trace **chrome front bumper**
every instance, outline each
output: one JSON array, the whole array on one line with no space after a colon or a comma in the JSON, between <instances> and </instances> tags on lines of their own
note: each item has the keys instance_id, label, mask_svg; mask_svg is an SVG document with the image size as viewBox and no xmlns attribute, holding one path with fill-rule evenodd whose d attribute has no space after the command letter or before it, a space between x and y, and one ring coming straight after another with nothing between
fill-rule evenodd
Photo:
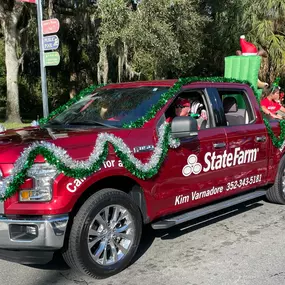
<instances>
[{"instance_id":1,"label":"chrome front bumper","mask_svg":"<svg viewBox=\"0 0 285 285\"><path fill-rule=\"evenodd\" d=\"M28 218L30 219L10 219L0 215L0 249L19 250L41 250L56 250L62 248L63 246L68 220L69 219L67 214L63 215L53 216L44 216L40 218L36 219Z\"/></svg>"}]
</instances>

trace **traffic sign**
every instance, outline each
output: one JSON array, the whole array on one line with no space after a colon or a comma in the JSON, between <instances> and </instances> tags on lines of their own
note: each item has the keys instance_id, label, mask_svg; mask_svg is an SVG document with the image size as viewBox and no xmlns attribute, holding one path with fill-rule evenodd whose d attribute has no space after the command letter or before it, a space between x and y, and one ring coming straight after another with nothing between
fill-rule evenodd
<instances>
[{"instance_id":1,"label":"traffic sign","mask_svg":"<svg viewBox=\"0 0 285 285\"><path fill-rule=\"evenodd\" d=\"M44 66L57 66L59 64L60 60L60 56L58 52L56 51L57 52L52 52L44 53Z\"/></svg>"},{"instance_id":2,"label":"traffic sign","mask_svg":"<svg viewBox=\"0 0 285 285\"><path fill-rule=\"evenodd\" d=\"M44 47L44 51L54 50L58 48L59 46L59 39L57 35L52 35L48 36L45 36L43 39Z\"/></svg>"},{"instance_id":3,"label":"traffic sign","mask_svg":"<svg viewBox=\"0 0 285 285\"><path fill-rule=\"evenodd\" d=\"M17 0L17 2L24 2L36 4L36 0Z\"/></svg>"},{"instance_id":4,"label":"traffic sign","mask_svg":"<svg viewBox=\"0 0 285 285\"><path fill-rule=\"evenodd\" d=\"M42 27L43 35L54 33L57 33L59 30L60 25L58 19L54 18L55 19L51 19L43 21L42 22Z\"/></svg>"}]
</instances>

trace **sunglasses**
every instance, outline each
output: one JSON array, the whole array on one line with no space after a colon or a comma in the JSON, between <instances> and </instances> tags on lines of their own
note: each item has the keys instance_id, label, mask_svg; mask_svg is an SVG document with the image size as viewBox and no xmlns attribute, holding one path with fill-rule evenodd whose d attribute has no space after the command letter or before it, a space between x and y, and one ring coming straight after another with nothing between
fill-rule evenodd
<instances>
[{"instance_id":1,"label":"sunglasses","mask_svg":"<svg viewBox=\"0 0 285 285\"><path fill-rule=\"evenodd\" d=\"M190 106L177 105L176 104L175 108L186 108Z\"/></svg>"},{"instance_id":2,"label":"sunglasses","mask_svg":"<svg viewBox=\"0 0 285 285\"><path fill-rule=\"evenodd\" d=\"M280 91L281 87L279 86L273 86L271 90L271 93L275 92L273 93L275 93L279 91Z\"/></svg>"}]
</instances>

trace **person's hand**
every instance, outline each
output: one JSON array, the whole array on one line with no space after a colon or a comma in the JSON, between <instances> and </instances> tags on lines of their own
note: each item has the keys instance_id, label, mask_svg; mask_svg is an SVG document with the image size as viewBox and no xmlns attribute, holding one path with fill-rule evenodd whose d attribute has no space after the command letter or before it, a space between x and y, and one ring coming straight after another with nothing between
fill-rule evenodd
<instances>
[{"instance_id":1,"label":"person's hand","mask_svg":"<svg viewBox=\"0 0 285 285\"><path fill-rule=\"evenodd\" d=\"M206 110L202 110L201 112L201 116L204 120L208 120L207 114Z\"/></svg>"},{"instance_id":2,"label":"person's hand","mask_svg":"<svg viewBox=\"0 0 285 285\"><path fill-rule=\"evenodd\" d=\"M279 119L283 119L284 118L280 115L278 114L276 115L272 115L273 118Z\"/></svg>"}]
</instances>

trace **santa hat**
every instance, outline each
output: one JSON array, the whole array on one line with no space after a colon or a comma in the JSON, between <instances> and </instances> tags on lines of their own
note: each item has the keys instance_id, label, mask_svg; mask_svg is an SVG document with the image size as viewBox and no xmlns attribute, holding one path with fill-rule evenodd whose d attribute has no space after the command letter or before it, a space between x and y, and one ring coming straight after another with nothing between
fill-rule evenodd
<instances>
[{"instance_id":1,"label":"santa hat","mask_svg":"<svg viewBox=\"0 0 285 285\"><path fill-rule=\"evenodd\" d=\"M182 98L178 98L176 102L177 105L185 106L190 107L190 101L188 99Z\"/></svg>"},{"instance_id":2,"label":"santa hat","mask_svg":"<svg viewBox=\"0 0 285 285\"><path fill-rule=\"evenodd\" d=\"M243 35L241 36L240 37L240 44L242 52L242 55L246 56L249 55L256 55L258 54L258 50L256 46L255 45L251 43L246 41L244 35Z\"/></svg>"}]
</instances>

